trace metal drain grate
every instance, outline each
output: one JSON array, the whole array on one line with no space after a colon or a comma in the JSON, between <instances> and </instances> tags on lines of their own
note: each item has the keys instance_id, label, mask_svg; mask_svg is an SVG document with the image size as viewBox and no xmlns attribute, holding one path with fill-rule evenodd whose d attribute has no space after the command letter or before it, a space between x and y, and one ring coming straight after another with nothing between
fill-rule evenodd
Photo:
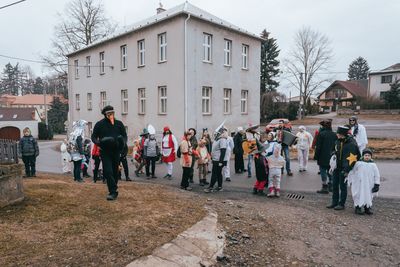
<instances>
[{"instance_id":1,"label":"metal drain grate","mask_svg":"<svg viewBox=\"0 0 400 267\"><path fill-rule=\"evenodd\" d=\"M292 193L290 193L286 195L286 198L290 199L301 200L305 198L303 195L296 194Z\"/></svg>"}]
</instances>

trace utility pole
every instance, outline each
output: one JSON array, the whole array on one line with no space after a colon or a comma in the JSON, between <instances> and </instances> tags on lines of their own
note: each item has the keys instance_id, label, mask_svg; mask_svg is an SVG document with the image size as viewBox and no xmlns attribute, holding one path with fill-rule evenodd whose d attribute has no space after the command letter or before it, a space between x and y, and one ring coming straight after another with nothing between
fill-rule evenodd
<instances>
[{"instance_id":1,"label":"utility pole","mask_svg":"<svg viewBox=\"0 0 400 267\"><path fill-rule=\"evenodd\" d=\"M300 88L299 101L299 112L298 110L299 116L299 120L303 119L302 118L302 91L303 77L303 73L300 73L300 86L299 90Z\"/></svg>"}]
</instances>

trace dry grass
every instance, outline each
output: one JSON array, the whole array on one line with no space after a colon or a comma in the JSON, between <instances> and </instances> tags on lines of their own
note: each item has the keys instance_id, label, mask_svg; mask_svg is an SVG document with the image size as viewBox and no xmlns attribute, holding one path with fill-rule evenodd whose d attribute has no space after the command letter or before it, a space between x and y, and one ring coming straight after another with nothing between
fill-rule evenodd
<instances>
[{"instance_id":1,"label":"dry grass","mask_svg":"<svg viewBox=\"0 0 400 267\"><path fill-rule=\"evenodd\" d=\"M41 175L37 178L24 181L26 200L20 204L0 209L0 266L124 266L133 260L144 255L150 254L153 249L171 240L204 216L203 202L191 199L190 194L173 192L165 187L158 185L130 183L122 183L119 190L120 196L116 202L107 202L105 198L107 191L105 185L92 183L78 184L74 183L64 176L48 175Z\"/></svg>"}]
</instances>

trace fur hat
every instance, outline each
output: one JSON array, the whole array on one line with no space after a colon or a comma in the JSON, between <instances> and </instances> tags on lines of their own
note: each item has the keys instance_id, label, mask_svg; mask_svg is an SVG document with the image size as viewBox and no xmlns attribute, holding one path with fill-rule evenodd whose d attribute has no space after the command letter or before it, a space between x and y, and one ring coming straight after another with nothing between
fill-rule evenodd
<instances>
[{"instance_id":1,"label":"fur hat","mask_svg":"<svg viewBox=\"0 0 400 267\"><path fill-rule=\"evenodd\" d=\"M371 149L367 148L365 148L362 152L363 157L365 154L368 154L372 156L373 154Z\"/></svg>"},{"instance_id":2,"label":"fur hat","mask_svg":"<svg viewBox=\"0 0 400 267\"><path fill-rule=\"evenodd\" d=\"M350 130L350 128L346 126L340 126L337 128L337 132L335 133L340 134L346 136L347 136Z\"/></svg>"},{"instance_id":3,"label":"fur hat","mask_svg":"<svg viewBox=\"0 0 400 267\"><path fill-rule=\"evenodd\" d=\"M113 107L109 105L108 105L103 108L101 113L104 115L106 115L108 113L113 113L115 112Z\"/></svg>"}]
</instances>

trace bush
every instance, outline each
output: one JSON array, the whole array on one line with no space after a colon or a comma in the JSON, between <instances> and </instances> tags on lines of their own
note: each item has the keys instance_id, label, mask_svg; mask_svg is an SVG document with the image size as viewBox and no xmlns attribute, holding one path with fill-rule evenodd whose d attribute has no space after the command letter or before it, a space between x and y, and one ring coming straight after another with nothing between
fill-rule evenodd
<instances>
[{"instance_id":1,"label":"bush","mask_svg":"<svg viewBox=\"0 0 400 267\"><path fill-rule=\"evenodd\" d=\"M53 133L51 129L51 127L46 127L46 124L43 122L39 122L38 124L39 136L39 140L52 140L53 138Z\"/></svg>"}]
</instances>

